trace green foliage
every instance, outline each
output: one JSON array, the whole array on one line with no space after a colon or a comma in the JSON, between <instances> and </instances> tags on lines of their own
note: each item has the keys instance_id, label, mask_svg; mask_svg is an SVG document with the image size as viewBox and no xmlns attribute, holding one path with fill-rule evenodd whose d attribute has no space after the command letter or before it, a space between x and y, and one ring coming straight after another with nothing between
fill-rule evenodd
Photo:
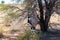
<instances>
[{"instance_id":1,"label":"green foliage","mask_svg":"<svg viewBox=\"0 0 60 40\"><path fill-rule=\"evenodd\" d=\"M31 31L26 31L24 35L19 37L18 36L18 40L29 40L30 34L31 36Z\"/></svg>"},{"instance_id":2,"label":"green foliage","mask_svg":"<svg viewBox=\"0 0 60 40\"><path fill-rule=\"evenodd\" d=\"M14 16L15 12L11 12L7 14L10 16Z\"/></svg>"},{"instance_id":3,"label":"green foliage","mask_svg":"<svg viewBox=\"0 0 60 40\"><path fill-rule=\"evenodd\" d=\"M18 3L22 0L16 0L17 4Z\"/></svg>"},{"instance_id":4,"label":"green foliage","mask_svg":"<svg viewBox=\"0 0 60 40\"><path fill-rule=\"evenodd\" d=\"M25 32L24 36L19 36L17 40L29 40L33 39L34 40L38 40L38 36L39 38L38 34L34 33L33 35L32 32L29 30Z\"/></svg>"},{"instance_id":5,"label":"green foliage","mask_svg":"<svg viewBox=\"0 0 60 40\"><path fill-rule=\"evenodd\" d=\"M30 10L34 9L33 8L29 6L28 9Z\"/></svg>"},{"instance_id":6,"label":"green foliage","mask_svg":"<svg viewBox=\"0 0 60 40\"><path fill-rule=\"evenodd\" d=\"M33 36L33 40L38 40L39 37L38 34L34 33Z\"/></svg>"},{"instance_id":7,"label":"green foliage","mask_svg":"<svg viewBox=\"0 0 60 40\"><path fill-rule=\"evenodd\" d=\"M6 1L1 1L2 4L6 3L4 2Z\"/></svg>"},{"instance_id":8,"label":"green foliage","mask_svg":"<svg viewBox=\"0 0 60 40\"><path fill-rule=\"evenodd\" d=\"M7 5L3 4L0 4L0 10L3 11L4 11L9 9L9 5L5 4Z\"/></svg>"},{"instance_id":9,"label":"green foliage","mask_svg":"<svg viewBox=\"0 0 60 40\"><path fill-rule=\"evenodd\" d=\"M11 0L14 1L17 3L18 3L22 0Z\"/></svg>"},{"instance_id":10,"label":"green foliage","mask_svg":"<svg viewBox=\"0 0 60 40\"><path fill-rule=\"evenodd\" d=\"M9 9L5 7L0 9L1 11Z\"/></svg>"}]
</instances>

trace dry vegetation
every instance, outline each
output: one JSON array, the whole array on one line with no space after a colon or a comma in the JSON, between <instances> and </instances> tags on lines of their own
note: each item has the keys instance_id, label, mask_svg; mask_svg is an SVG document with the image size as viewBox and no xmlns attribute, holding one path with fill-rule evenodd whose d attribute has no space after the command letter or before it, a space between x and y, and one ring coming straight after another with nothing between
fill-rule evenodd
<instances>
[{"instance_id":1,"label":"dry vegetation","mask_svg":"<svg viewBox=\"0 0 60 40\"><path fill-rule=\"evenodd\" d=\"M26 5L10 5L10 4L9 5L0 5L0 14L1 16L0 16L0 33L2 33L5 37L12 38L12 39L18 37L18 40L20 40L20 36L23 35L24 33L26 33L25 36L22 37L22 40L26 39L26 40L28 40L28 37L30 37L31 33L30 31L27 31L27 33L26 33L26 30L29 30L30 28L28 28L28 22L27 21L28 21L28 12L24 12L24 11L20 10L20 7L21 9L24 9ZM51 19L49 23L57 23L60 24L60 15L57 14L56 13L52 14ZM36 38L35 40L37 40L37 34L34 35L34 38ZM1 22L1 20L4 20ZM27 35L27 34L29 34ZM27 37L25 38L25 37ZM13 36L12 36L13 35Z\"/></svg>"}]
</instances>

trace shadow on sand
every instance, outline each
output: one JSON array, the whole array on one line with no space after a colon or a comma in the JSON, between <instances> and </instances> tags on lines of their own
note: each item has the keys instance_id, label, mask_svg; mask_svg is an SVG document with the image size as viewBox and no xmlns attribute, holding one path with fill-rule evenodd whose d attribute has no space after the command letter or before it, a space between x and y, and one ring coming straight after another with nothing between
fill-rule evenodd
<instances>
[{"instance_id":1,"label":"shadow on sand","mask_svg":"<svg viewBox=\"0 0 60 40\"><path fill-rule=\"evenodd\" d=\"M54 29L50 28L49 30L48 28L48 31L44 33L39 32L41 33L39 33L40 37L39 35L39 40L60 40L60 30L56 29Z\"/></svg>"}]
</instances>

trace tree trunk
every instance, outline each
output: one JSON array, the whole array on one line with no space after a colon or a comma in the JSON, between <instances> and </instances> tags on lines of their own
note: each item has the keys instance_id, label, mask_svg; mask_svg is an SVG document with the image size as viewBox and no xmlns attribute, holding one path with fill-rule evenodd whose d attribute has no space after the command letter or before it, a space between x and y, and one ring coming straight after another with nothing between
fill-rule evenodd
<instances>
[{"instance_id":1,"label":"tree trunk","mask_svg":"<svg viewBox=\"0 0 60 40\"><path fill-rule=\"evenodd\" d=\"M42 2L43 1L39 0L38 1L40 12L40 23L41 31L46 32L48 28L48 25L50 18L51 15L50 14L51 11L47 8L46 9L45 18L44 20L44 16L43 9Z\"/></svg>"},{"instance_id":2,"label":"tree trunk","mask_svg":"<svg viewBox=\"0 0 60 40\"><path fill-rule=\"evenodd\" d=\"M45 32L43 31L45 31L45 26L44 17L43 8L42 4L42 0L38 0L38 3L40 11L40 23L41 31Z\"/></svg>"},{"instance_id":3,"label":"tree trunk","mask_svg":"<svg viewBox=\"0 0 60 40\"><path fill-rule=\"evenodd\" d=\"M44 15L42 3L42 0L38 0L38 3L40 11L40 23L41 31L46 32L48 28L48 24L51 16L53 12L52 11L55 4L56 0L52 0L54 1L50 0L49 0L50 2L49 3L45 0L44 0L45 2L46 11L45 14L45 18L44 20Z\"/></svg>"},{"instance_id":4,"label":"tree trunk","mask_svg":"<svg viewBox=\"0 0 60 40\"><path fill-rule=\"evenodd\" d=\"M48 24L50 20L51 15L51 11L48 9L46 9L45 18L45 30L46 32L48 28Z\"/></svg>"}]
</instances>

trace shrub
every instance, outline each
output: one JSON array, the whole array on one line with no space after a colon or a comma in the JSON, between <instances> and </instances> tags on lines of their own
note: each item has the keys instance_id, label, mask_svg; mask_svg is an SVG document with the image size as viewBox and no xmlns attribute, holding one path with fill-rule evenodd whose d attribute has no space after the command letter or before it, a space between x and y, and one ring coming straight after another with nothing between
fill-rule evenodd
<instances>
[{"instance_id":1,"label":"shrub","mask_svg":"<svg viewBox=\"0 0 60 40\"><path fill-rule=\"evenodd\" d=\"M20 35L17 40L32 40L30 39L34 40L38 40L38 34L34 33L33 35L32 32L29 30L25 32L23 36Z\"/></svg>"}]
</instances>

